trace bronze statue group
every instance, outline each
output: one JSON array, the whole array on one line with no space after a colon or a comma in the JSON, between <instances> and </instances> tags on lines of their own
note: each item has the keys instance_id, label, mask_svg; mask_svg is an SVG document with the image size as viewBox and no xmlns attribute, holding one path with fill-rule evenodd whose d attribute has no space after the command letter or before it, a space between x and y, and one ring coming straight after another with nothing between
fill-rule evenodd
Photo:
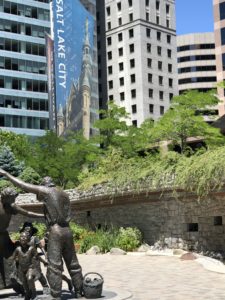
<instances>
[{"instance_id":1,"label":"bronze statue group","mask_svg":"<svg viewBox=\"0 0 225 300\"><path fill-rule=\"evenodd\" d=\"M0 175L5 177L15 185L27 192L33 193L37 195L37 199L43 203L43 214L39 214L26 211L14 203L18 193L12 188L6 188L1 192L0 205L0 289L8 288L12 288L19 294L24 295L24 300L35 299L36 297L35 281L39 280L46 295L45 299L61 299L62 280L66 281L71 292L74 288L74 297L78 298L82 297L83 291L82 292L83 279L82 270L76 255L74 246L72 233L69 227L70 215L70 201L68 195L63 191L56 188L50 177L45 177L41 185L35 185L27 183L13 176L0 168ZM11 218L15 214L21 214L30 217L44 217L48 230L44 243L35 236L36 230L31 223L25 222L20 231L20 237L18 241L12 242L7 231ZM63 260L68 270L71 279L67 278L63 273ZM47 268L46 279L41 270L41 261Z\"/></svg>"}]
</instances>

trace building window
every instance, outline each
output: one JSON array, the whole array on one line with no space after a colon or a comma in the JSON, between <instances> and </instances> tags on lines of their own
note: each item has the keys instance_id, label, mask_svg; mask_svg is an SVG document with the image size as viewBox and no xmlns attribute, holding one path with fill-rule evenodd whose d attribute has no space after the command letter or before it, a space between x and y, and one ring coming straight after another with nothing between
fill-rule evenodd
<instances>
[{"instance_id":1,"label":"building window","mask_svg":"<svg viewBox=\"0 0 225 300\"><path fill-rule=\"evenodd\" d=\"M160 6L160 2L157 0L156 3L156 10L159 10Z\"/></svg>"},{"instance_id":2,"label":"building window","mask_svg":"<svg viewBox=\"0 0 225 300\"><path fill-rule=\"evenodd\" d=\"M219 4L220 18L220 20L224 20L225 18L225 2L223 2Z\"/></svg>"},{"instance_id":3,"label":"building window","mask_svg":"<svg viewBox=\"0 0 225 300\"><path fill-rule=\"evenodd\" d=\"M159 16L156 16L156 24L159 25L160 21L160 20Z\"/></svg>"},{"instance_id":4,"label":"building window","mask_svg":"<svg viewBox=\"0 0 225 300\"><path fill-rule=\"evenodd\" d=\"M131 29L129 31L129 38L133 38L134 36L134 31L135 30Z\"/></svg>"},{"instance_id":5,"label":"building window","mask_svg":"<svg viewBox=\"0 0 225 300\"><path fill-rule=\"evenodd\" d=\"M150 69L152 66L152 59L151 58L147 58L147 65Z\"/></svg>"},{"instance_id":6,"label":"building window","mask_svg":"<svg viewBox=\"0 0 225 300\"><path fill-rule=\"evenodd\" d=\"M169 98L171 102L173 98L173 93L169 93Z\"/></svg>"},{"instance_id":7,"label":"building window","mask_svg":"<svg viewBox=\"0 0 225 300\"><path fill-rule=\"evenodd\" d=\"M170 58L172 57L172 50L171 49L167 49L167 57Z\"/></svg>"},{"instance_id":8,"label":"building window","mask_svg":"<svg viewBox=\"0 0 225 300\"><path fill-rule=\"evenodd\" d=\"M171 87L172 89L173 85L173 79L171 78L168 79L169 87Z\"/></svg>"},{"instance_id":9,"label":"building window","mask_svg":"<svg viewBox=\"0 0 225 300\"><path fill-rule=\"evenodd\" d=\"M159 85L163 85L163 76L159 76L158 79Z\"/></svg>"},{"instance_id":10,"label":"building window","mask_svg":"<svg viewBox=\"0 0 225 300\"><path fill-rule=\"evenodd\" d=\"M167 43L170 44L171 42L171 35L167 35Z\"/></svg>"},{"instance_id":11,"label":"building window","mask_svg":"<svg viewBox=\"0 0 225 300\"><path fill-rule=\"evenodd\" d=\"M221 28L221 44L224 45L225 45L225 28Z\"/></svg>"},{"instance_id":12,"label":"building window","mask_svg":"<svg viewBox=\"0 0 225 300\"><path fill-rule=\"evenodd\" d=\"M151 32L150 28L146 28L146 36L150 38Z\"/></svg>"},{"instance_id":13,"label":"building window","mask_svg":"<svg viewBox=\"0 0 225 300\"><path fill-rule=\"evenodd\" d=\"M126 93L122 92L120 94L120 100L123 101L125 100L125 94Z\"/></svg>"},{"instance_id":14,"label":"building window","mask_svg":"<svg viewBox=\"0 0 225 300\"><path fill-rule=\"evenodd\" d=\"M108 46L110 46L112 43L112 39L113 38L109 37L108 36L107 41Z\"/></svg>"},{"instance_id":15,"label":"building window","mask_svg":"<svg viewBox=\"0 0 225 300\"><path fill-rule=\"evenodd\" d=\"M129 16L129 21L132 22L133 20L133 13L130 13Z\"/></svg>"},{"instance_id":16,"label":"building window","mask_svg":"<svg viewBox=\"0 0 225 300\"><path fill-rule=\"evenodd\" d=\"M154 113L154 105L153 104L149 104L149 111L150 113Z\"/></svg>"},{"instance_id":17,"label":"building window","mask_svg":"<svg viewBox=\"0 0 225 300\"><path fill-rule=\"evenodd\" d=\"M149 17L149 13L147 11L146 14L146 21L149 21L151 19Z\"/></svg>"},{"instance_id":18,"label":"building window","mask_svg":"<svg viewBox=\"0 0 225 300\"><path fill-rule=\"evenodd\" d=\"M118 41L122 41L123 40L123 36L122 33L119 33L118 36Z\"/></svg>"},{"instance_id":19,"label":"building window","mask_svg":"<svg viewBox=\"0 0 225 300\"><path fill-rule=\"evenodd\" d=\"M113 87L113 81L111 79L108 83L109 89L112 89Z\"/></svg>"},{"instance_id":20,"label":"building window","mask_svg":"<svg viewBox=\"0 0 225 300\"><path fill-rule=\"evenodd\" d=\"M131 92L131 98L136 98L136 89L132 89Z\"/></svg>"},{"instance_id":21,"label":"building window","mask_svg":"<svg viewBox=\"0 0 225 300\"><path fill-rule=\"evenodd\" d=\"M124 77L122 77L120 78L119 79L120 86L124 86Z\"/></svg>"},{"instance_id":22,"label":"building window","mask_svg":"<svg viewBox=\"0 0 225 300\"><path fill-rule=\"evenodd\" d=\"M122 24L122 18L120 16L118 19L118 25L121 26Z\"/></svg>"},{"instance_id":23,"label":"building window","mask_svg":"<svg viewBox=\"0 0 225 300\"><path fill-rule=\"evenodd\" d=\"M124 70L124 66L122 61L120 64L119 62L119 71L123 71Z\"/></svg>"},{"instance_id":24,"label":"building window","mask_svg":"<svg viewBox=\"0 0 225 300\"><path fill-rule=\"evenodd\" d=\"M121 11L121 2L119 2L118 1L117 6L118 11Z\"/></svg>"},{"instance_id":25,"label":"building window","mask_svg":"<svg viewBox=\"0 0 225 300\"><path fill-rule=\"evenodd\" d=\"M130 79L131 83L135 83L136 79L135 74L131 74L130 77Z\"/></svg>"},{"instance_id":26,"label":"building window","mask_svg":"<svg viewBox=\"0 0 225 300\"><path fill-rule=\"evenodd\" d=\"M123 56L123 48L122 47L118 49L118 52L119 56Z\"/></svg>"},{"instance_id":27,"label":"building window","mask_svg":"<svg viewBox=\"0 0 225 300\"><path fill-rule=\"evenodd\" d=\"M147 48L147 52L150 53L151 53L151 44L149 43L147 43L146 48Z\"/></svg>"},{"instance_id":28,"label":"building window","mask_svg":"<svg viewBox=\"0 0 225 300\"><path fill-rule=\"evenodd\" d=\"M225 53L223 53L222 56L222 60L223 72L225 69Z\"/></svg>"},{"instance_id":29,"label":"building window","mask_svg":"<svg viewBox=\"0 0 225 300\"><path fill-rule=\"evenodd\" d=\"M149 98L153 98L153 89L149 89Z\"/></svg>"},{"instance_id":30,"label":"building window","mask_svg":"<svg viewBox=\"0 0 225 300\"><path fill-rule=\"evenodd\" d=\"M132 125L136 127L137 127L137 120L132 120Z\"/></svg>"},{"instance_id":31,"label":"building window","mask_svg":"<svg viewBox=\"0 0 225 300\"><path fill-rule=\"evenodd\" d=\"M166 14L169 14L170 12L170 5L168 4L166 4Z\"/></svg>"},{"instance_id":32,"label":"building window","mask_svg":"<svg viewBox=\"0 0 225 300\"><path fill-rule=\"evenodd\" d=\"M112 70L112 66L109 66L108 69L108 73L109 75L113 73Z\"/></svg>"},{"instance_id":33,"label":"building window","mask_svg":"<svg viewBox=\"0 0 225 300\"><path fill-rule=\"evenodd\" d=\"M111 60L112 58L112 52L110 50L107 54L108 58L108 60Z\"/></svg>"},{"instance_id":34,"label":"building window","mask_svg":"<svg viewBox=\"0 0 225 300\"><path fill-rule=\"evenodd\" d=\"M132 113L136 113L137 111L137 106L136 105L132 105Z\"/></svg>"},{"instance_id":35,"label":"building window","mask_svg":"<svg viewBox=\"0 0 225 300\"><path fill-rule=\"evenodd\" d=\"M152 83L153 79L153 77L151 73L148 73L148 82L151 83Z\"/></svg>"},{"instance_id":36,"label":"building window","mask_svg":"<svg viewBox=\"0 0 225 300\"><path fill-rule=\"evenodd\" d=\"M160 106L160 115L163 115L164 113L164 106Z\"/></svg>"},{"instance_id":37,"label":"building window","mask_svg":"<svg viewBox=\"0 0 225 300\"><path fill-rule=\"evenodd\" d=\"M134 51L134 44L130 44L129 47L130 53L133 53Z\"/></svg>"},{"instance_id":38,"label":"building window","mask_svg":"<svg viewBox=\"0 0 225 300\"><path fill-rule=\"evenodd\" d=\"M111 22L107 22L107 26L108 30L111 30Z\"/></svg>"},{"instance_id":39,"label":"building window","mask_svg":"<svg viewBox=\"0 0 225 300\"><path fill-rule=\"evenodd\" d=\"M148 6L149 6L149 0L145 0L145 5Z\"/></svg>"},{"instance_id":40,"label":"building window","mask_svg":"<svg viewBox=\"0 0 225 300\"><path fill-rule=\"evenodd\" d=\"M132 0L128 0L128 4L130 8L132 5Z\"/></svg>"},{"instance_id":41,"label":"building window","mask_svg":"<svg viewBox=\"0 0 225 300\"><path fill-rule=\"evenodd\" d=\"M161 32L157 31L157 40L160 41L161 41Z\"/></svg>"},{"instance_id":42,"label":"building window","mask_svg":"<svg viewBox=\"0 0 225 300\"><path fill-rule=\"evenodd\" d=\"M168 27L169 29L170 25L170 20L168 19L166 19L166 27Z\"/></svg>"},{"instance_id":43,"label":"building window","mask_svg":"<svg viewBox=\"0 0 225 300\"><path fill-rule=\"evenodd\" d=\"M168 72L171 73L172 73L172 64L168 64Z\"/></svg>"},{"instance_id":44,"label":"building window","mask_svg":"<svg viewBox=\"0 0 225 300\"><path fill-rule=\"evenodd\" d=\"M164 92L163 91L159 91L159 99L162 100L163 100L164 96Z\"/></svg>"},{"instance_id":45,"label":"building window","mask_svg":"<svg viewBox=\"0 0 225 300\"><path fill-rule=\"evenodd\" d=\"M110 7L108 7L110 6L106 7L107 16L110 16L111 11L110 13Z\"/></svg>"},{"instance_id":46,"label":"building window","mask_svg":"<svg viewBox=\"0 0 225 300\"><path fill-rule=\"evenodd\" d=\"M162 71L162 61L158 61L158 70Z\"/></svg>"},{"instance_id":47,"label":"building window","mask_svg":"<svg viewBox=\"0 0 225 300\"><path fill-rule=\"evenodd\" d=\"M135 66L135 59L131 59L130 62L130 68L134 68Z\"/></svg>"},{"instance_id":48,"label":"building window","mask_svg":"<svg viewBox=\"0 0 225 300\"><path fill-rule=\"evenodd\" d=\"M162 53L162 48L159 46L157 46L157 53L160 57Z\"/></svg>"}]
</instances>

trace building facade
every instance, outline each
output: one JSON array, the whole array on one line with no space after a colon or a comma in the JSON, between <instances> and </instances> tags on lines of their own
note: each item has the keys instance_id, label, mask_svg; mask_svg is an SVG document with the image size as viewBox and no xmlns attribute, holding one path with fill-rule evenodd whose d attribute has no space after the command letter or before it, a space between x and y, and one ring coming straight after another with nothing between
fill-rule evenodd
<instances>
[{"instance_id":1,"label":"building facade","mask_svg":"<svg viewBox=\"0 0 225 300\"><path fill-rule=\"evenodd\" d=\"M98 43L98 49L100 47L101 59L99 72L102 78L100 89L100 100L104 102L108 100L113 100L117 105L125 107L131 118L130 124L138 126L146 119L151 118L155 120L159 118L169 108L171 98L178 93L177 80L176 32L175 15L175 1L171 0L152 1L144 0L136 1L128 0L124 1L112 0L105 0L99 9L98 32L100 36Z\"/></svg>"},{"instance_id":2,"label":"building facade","mask_svg":"<svg viewBox=\"0 0 225 300\"><path fill-rule=\"evenodd\" d=\"M208 32L210 33L201 33L189 34L177 36L177 45L178 67L178 88L180 94L187 90L198 90L204 92L212 89L216 87L217 78L216 73L215 45L214 37L214 33Z\"/></svg>"},{"instance_id":3,"label":"building facade","mask_svg":"<svg viewBox=\"0 0 225 300\"><path fill-rule=\"evenodd\" d=\"M215 44L216 48L215 49L216 57L217 79L218 84L224 80L225 80L225 1L223 0L213 0L214 12L214 24ZM220 116L224 115L225 113L225 89L223 88L218 88L218 94L221 101L221 103L219 107L219 112Z\"/></svg>"},{"instance_id":4,"label":"building facade","mask_svg":"<svg viewBox=\"0 0 225 300\"><path fill-rule=\"evenodd\" d=\"M13 131L17 133L35 136L43 135L49 124L47 84L45 42L45 32L50 33L49 0L36 1L32 0L23 1L21 0L0 0L0 129Z\"/></svg>"}]
</instances>

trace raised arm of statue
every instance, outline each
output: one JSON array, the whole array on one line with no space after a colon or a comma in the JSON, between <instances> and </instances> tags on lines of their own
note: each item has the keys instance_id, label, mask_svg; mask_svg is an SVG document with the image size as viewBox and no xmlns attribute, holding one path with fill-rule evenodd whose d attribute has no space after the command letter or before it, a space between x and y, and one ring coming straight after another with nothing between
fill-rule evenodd
<instances>
[{"instance_id":1,"label":"raised arm of statue","mask_svg":"<svg viewBox=\"0 0 225 300\"><path fill-rule=\"evenodd\" d=\"M21 214L28 217L44 218L44 214L41 214L28 211L20 207L14 203L11 205L16 213Z\"/></svg>"},{"instance_id":2,"label":"raised arm of statue","mask_svg":"<svg viewBox=\"0 0 225 300\"><path fill-rule=\"evenodd\" d=\"M45 187L31 184L29 183L27 183L16 177L15 177L7 172L0 168L0 175L4 176L16 186L22 189L27 192L34 193L34 194L45 193Z\"/></svg>"}]
</instances>

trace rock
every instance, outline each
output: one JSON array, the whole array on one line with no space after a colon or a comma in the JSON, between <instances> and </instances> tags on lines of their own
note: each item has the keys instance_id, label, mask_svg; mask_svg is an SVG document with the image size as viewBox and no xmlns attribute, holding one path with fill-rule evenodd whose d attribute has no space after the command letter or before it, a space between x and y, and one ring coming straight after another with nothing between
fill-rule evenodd
<instances>
[{"instance_id":1,"label":"rock","mask_svg":"<svg viewBox=\"0 0 225 300\"><path fill-rule=\"evenodd\" d=\"M197 255L191 252L189 252L184 254L179 258L182 260L193 260L197 259Z\"/></svg>"},{"instance_id":2,"label":"rock","mask_svg":"<svg viewBox=\"0 0 225 300\"><path fill-rule=\"evenodd\" d=\"M137 252L146 252L152 248L147 244L142 244L137 250Z\"/></svg>"},{"instance_id":3,"label":"rock","mask_svg":"<svg viewBox=\"0 0 225 300\"><path fill-rule=\"evenodd\" d=\"M181 256L182 255L188 252L181 249L174 249L173 251L173 255Z\"/></svg>"},{"instance_id":4,"label":"rock","mask_svg":"<svg viewBox=\"0 0 225 300\"><path fill-rule=\"evenodd\" d=\"M90 248L86 253L88 255L96 255L100 253L100 248L98 246L94 246Z\"/></svg>"},{"instance_id":5,"label":"rock","mask_svg":"<svg viewBox=\"0 0 225 300\"><path fill-rule=\"evenodd\" d=\"M126 255L126 252L123 250L119 248L111 248L110 253L110 254L115 255Z\"/></svg>"}]
</instances>

